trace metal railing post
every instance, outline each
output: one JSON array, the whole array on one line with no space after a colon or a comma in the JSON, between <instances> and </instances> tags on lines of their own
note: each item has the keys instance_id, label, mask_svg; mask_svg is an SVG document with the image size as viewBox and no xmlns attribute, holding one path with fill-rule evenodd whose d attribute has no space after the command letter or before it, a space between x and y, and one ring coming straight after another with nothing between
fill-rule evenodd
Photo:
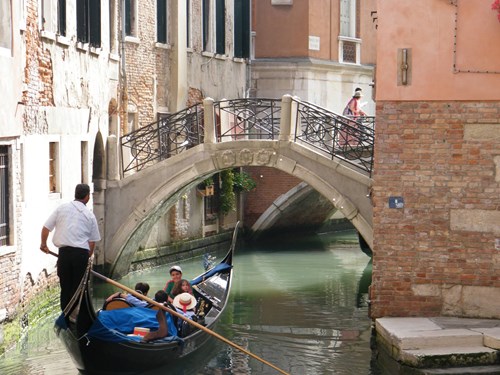
<instances>
[{"instance_id":1,"label":"metal railing post","mask_svg":"<svg viewBox=\"0 0 500 375\"><path fill-rule=\"evenodd\" d=\"M216 127L214 113L214 99L208 97L203 100L204 114L204 143L211 144L216 143L216 136L215 131Z\"/></svg>"},{"instance_id":2,"label":"metal railing post","mask_svg":"<svg viewBox=\"0 0 500 375\"><path fill-rule=\"evenodd\" d=\"M298 96L294 96L291 105L291 109L290 114L291 112L290 129L291 135L293 140L295 140L297 136L298 136L297 131L301 132L300 126L301 120L299 117L299 105L300 99Z\"/></svg>"}]
</instances>

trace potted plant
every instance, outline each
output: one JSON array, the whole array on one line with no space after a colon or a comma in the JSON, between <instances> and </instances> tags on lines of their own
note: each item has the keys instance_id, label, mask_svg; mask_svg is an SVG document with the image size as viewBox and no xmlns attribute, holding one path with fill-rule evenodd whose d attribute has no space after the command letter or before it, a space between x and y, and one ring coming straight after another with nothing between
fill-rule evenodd
<instances>
[{"instance_id":1,"label":"potted plant","mask_svg":"<svg viewBox=\"0 0 500 375\"><path fill-rule=\"evenodd\" d=\"M202 181L197 187L197 191L200 195L205 196L210 196L214 195L214 184L213 177L209 177Z\"/></svg>"}]
</instances>

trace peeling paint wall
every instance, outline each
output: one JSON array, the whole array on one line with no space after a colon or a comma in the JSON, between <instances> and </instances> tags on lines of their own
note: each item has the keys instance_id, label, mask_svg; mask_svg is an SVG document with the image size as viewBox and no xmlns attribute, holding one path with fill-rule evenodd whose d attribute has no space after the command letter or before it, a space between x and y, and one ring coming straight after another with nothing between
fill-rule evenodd
<instances>
[{"instance_id":1,"label":"peeling paint wall","mask_svg":"<svg viewBox=\"0 0 500 375\"><path fill-rule=\"evenodd\" d=\"M51 19L47 18L41 27L40 11L42 6L41 0L12 1L12 49L0 51L0 142L0 146L9 146L9 181L10 197L9 214L10 242L8 246L0 246L0 272L10 276L0 278L0 321L13 315L17 307L39 288L58 279L53 277L56 259L39 252L40 230L47 217L59 204L74 199L74 186L82 181L92 185L92 169L94 141L98 131L108 136L108 104L117 98L118 60L110 57L109 16L107 2L101 3L101 47L97 48L76 42L76 1L66 1L66 35L62 36L48 27ZM56 171L57 189L52 193L49 188L50 142L56 145ZM44 1L54 12L57 8L57 1ZM52 250L57 250L48 239Z\"/></svg>"}]
</instances>

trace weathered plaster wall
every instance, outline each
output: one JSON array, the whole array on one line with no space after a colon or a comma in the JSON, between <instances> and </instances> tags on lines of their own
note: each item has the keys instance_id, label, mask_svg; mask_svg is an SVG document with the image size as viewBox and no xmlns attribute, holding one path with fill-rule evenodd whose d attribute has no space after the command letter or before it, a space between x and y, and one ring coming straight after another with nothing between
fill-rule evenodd
<instances>
[{"instance_id":1,"label":"weathered plaster wall","mask_svg":"<svg viewBox=\"0 0 500 375\"><path fill-rule=\"evenodd\" d=\"M491 8L491 0L457 1L455 6L450 1L438 0L430 0L417 2L410 0L377 1L378 16L377 47L377 101L388 100L500 100L500 69L498 65L500 58L500 44L494 42L500 32L500 24ZM410 66L411 86L398 85L399 66L398 59L398 49L411 48L411 56ZM498 73L466 73L470 71L495 71ZM455 72L462 69L462 73Z\"/></svg>"},{"instance_id":2,"label":"weathered plaster wall","mask_svg":"<svg viewBox=\"0 0 500 375\"><path fill-rule=\"evenodd\" d=\"M188 87L196 89L201 91L203 97L210 97L216 100L240 98L247 97L247 65L245 60L234 57L234 15L233 2L226 2L226 14L225 55L220 55L203 51L202 40L202 24L201 19L202 15L201 2L192 2L192 48L187 51L187 73Z\"/></svg>"},{"instance_id":3,"label":"weathered plaster wall","mask_svg":"<svg viewBox=\"0 0 500 375\"><path fill-rule=\"evenodd\" d=\"M106 136L108 132L108 108L110 101L116 100L118 75L117 60L110 57L109 50L110 43L108 30L109 20L108 7L101 6L101 48L97 49L76 42L76 2L67 2L67 33L64 37L48 30L39 30L39 0L30 0L22 2L13 2L12 17L13 43L9 54L0 53L0 98L0 112L6 116L0 116L0 144L10 146L9 160L10 164L9 183L11 204L9 208L10 222L10 245L0 247L0 272L8 277L1 276L0 321L11 316L20 304L46 285L57 280L54 276L56 259L39 252L40 231L44 222L52 210L62 203L73 199L75 184L82 182L91 183L94 140L99 129ZM49 142L58 142L58 176L59 186L56 193L49 193ZM50 247L55 250L49 240Z\"/></svg>"}]
</instances>

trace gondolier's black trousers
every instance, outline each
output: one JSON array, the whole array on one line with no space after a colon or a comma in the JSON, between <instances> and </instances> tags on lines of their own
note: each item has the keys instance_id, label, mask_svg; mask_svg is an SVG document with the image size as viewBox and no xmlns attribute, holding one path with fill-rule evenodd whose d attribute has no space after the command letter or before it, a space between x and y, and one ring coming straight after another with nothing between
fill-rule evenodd
<instances>
[{"instance_id":1,"label":"gondolier's black trousers","mask_svg":"<svg viewBox=\"0 0 500 375\"><path fill-rule=\"evenodd\" d=\"M61 291L60 298L61 310L64 310L77 290L82 278L84 275L88 263L89 251L85 249L73 247L60 247L57 265L57 274L59 278Z\"/></svg>"}]
</instances>

